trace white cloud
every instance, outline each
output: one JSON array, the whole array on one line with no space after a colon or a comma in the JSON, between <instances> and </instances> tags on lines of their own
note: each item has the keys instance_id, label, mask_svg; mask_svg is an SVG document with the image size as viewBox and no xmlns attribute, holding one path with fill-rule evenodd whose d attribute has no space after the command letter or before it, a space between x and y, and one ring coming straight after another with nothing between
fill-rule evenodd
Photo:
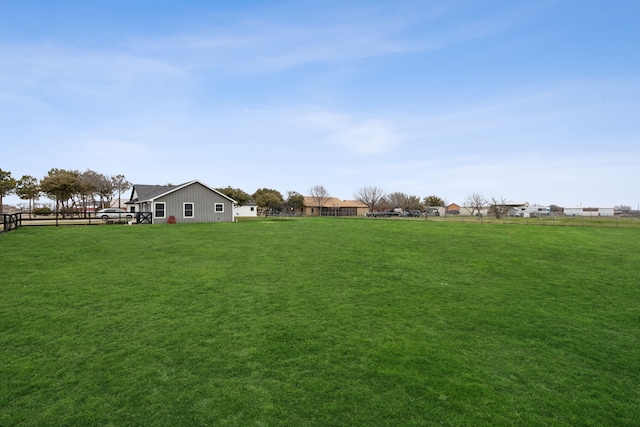
<instances>
[{"instance_id":1,"label":"white cloud","mask_svg":"<svg viewBox=\"0 0 640 427\"><path fill-rule=\"evenodd\" d=\"M402 141L402 135L393 130L391 126L378 119L358 119L347 115L328 112L317 112L295 117L295 121L300 125L319 130L327 133L329 141L345 148L349 151L359 154L379 154L391 151Z\"/></svg>"},{"instance_id":2,"label":"white cloud","mask_svg":"<svg viewBox=\"0 0 640 427\"><path fill-rule=\"evenodd\" d=\"M505 11L472 18L458 16L456 8L447 3L414 4L401 2L395 8L384 5L369 5L363 8L340 8L340 13L327 13L325 9L320 16L303 16L285 21L268 13L251 15L251 11L246 11L241 20L230 15L228 26L202 27L197 31L186 30L169 37L157 38L135 38L130 41L128 48L143 55L171 58L187 67L211 68L252 73L281 71L315 63L347 61L396 54L436 51L507 31L528 18L534 7L512 8Z\"/></svg>"},{"instance_id":3,"label":"white cloud","mask_svg":"<svg viewBox=\"0 0 640 427\"><path fill-rule=\"evenodd\" d=\"M152 76L174 77L180 74L183 69L179 66L173 65L157 57L132 53L118 49L95 50L87 51L80 49L51 44L23 45L14 45L5 43L0 45L0 64L7 70L13 71L6 74L22 79L29 78L34 80L53 81L60 79L68 81L98 79L127 82L136 79Z\"/></svg>"},{"instance_id":4,"label":"white cloud","mask_svg":"<svg viewBox=\"0 0 640 427\"><path fill-rule=\"evenodd\" d=\"M352 125L335 134L334 137L338 142L356 152L366 154L377 154L389 151L399 143L401 137L393 132L394 131L380 121L370 119Z\"/></svg>"}]
</instances>

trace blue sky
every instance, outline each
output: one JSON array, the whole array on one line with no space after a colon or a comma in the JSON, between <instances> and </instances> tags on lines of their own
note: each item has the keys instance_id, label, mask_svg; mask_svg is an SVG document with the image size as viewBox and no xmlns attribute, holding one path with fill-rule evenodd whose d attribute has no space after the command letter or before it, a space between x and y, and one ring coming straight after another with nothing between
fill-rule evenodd
<instances>
[{"instance_id":1,"label":"blue sky","mask_svg":"<svg viewBox=\"0 0 640 427\"><path fill-rule=\"evenodd\" d=\"M519 1L438 0L406 1L117 1L0 1L0 168L18 178L24 174L43 178L51 168L90 169L109 175L124 174L130 182L144 184L175 184L198 179L214 187L233 186L250 193L264 187L307 194L311 185L324 185L332 196L349 200L360 187L372 185L417 196L435 195L460 204L471 192L514 201L569 206L639 205L640 197L640 2L620 0L612 2L581 0Z\"/></svg>"}]
</instances>

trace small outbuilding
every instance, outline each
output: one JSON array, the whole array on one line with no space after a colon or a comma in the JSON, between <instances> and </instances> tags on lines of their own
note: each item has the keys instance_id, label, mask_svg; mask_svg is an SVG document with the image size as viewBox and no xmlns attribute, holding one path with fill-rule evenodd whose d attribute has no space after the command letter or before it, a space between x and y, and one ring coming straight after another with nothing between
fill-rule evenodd
<instances>
[{"instance_id":1,"label":"small outbuilding","mask_svg":"<svg viewBox=\"0 0 640 427\"><path fill-rule=\"evenodd\" d=\"M249 202L243 205L234 207L234 217L257 217L258 209L257 203Z\"/></svg>"},{"instance_id":2,"label":"small outbuilding","mask_svg":"<svg viewBox=\"0 0 640 427\"><path fill-rule=\"evenodd\" d=\"M156 224L161 223L191 223L214 222L233 222L236 201L198 180L194 180L180 185L150 185L134 184L130 199L126 204L129 212L137 212L149 222Z\"/></svg>"}]
</instances>

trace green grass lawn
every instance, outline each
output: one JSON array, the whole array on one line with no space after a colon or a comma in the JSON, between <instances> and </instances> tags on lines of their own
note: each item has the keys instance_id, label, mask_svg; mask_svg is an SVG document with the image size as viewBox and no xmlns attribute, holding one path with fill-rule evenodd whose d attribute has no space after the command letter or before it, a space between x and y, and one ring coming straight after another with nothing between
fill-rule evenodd
<instances>
[{"instance_id":1,"label":"green grass lawn","mask_svg":"<svg viewBox=\"0 0 640 427\"><path fill-rule=\"evenodd\" d=\"M218 224L126 226L25 227L0 236L0 425L321 426L499 426L640 426L640 228L554 227L480 223L311 218Z\"/></svg>"}]
</instances>

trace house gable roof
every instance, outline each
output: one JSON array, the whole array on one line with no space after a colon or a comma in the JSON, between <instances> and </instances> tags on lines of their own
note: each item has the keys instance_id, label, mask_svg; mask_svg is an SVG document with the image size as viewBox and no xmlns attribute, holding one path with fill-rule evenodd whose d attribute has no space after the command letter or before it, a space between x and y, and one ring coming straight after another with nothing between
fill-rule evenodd
<instances>
[{"instance_id":1,"label":"house gable roof","mask_svg":"<svg viewBox=\"0 0 640 427\"><path fill-rule=\"evenodd\" d=\"M134 184L131 197L128 203L132 203L148 201L152 200L162 195L167 193L177 186L146 185L140 184Z\"/></svg>"},{"instance_id":2,"label":"house gable roof","mask_svg":"<svg viewBox=\"0 0 640 427\"><path fill-rule=\"evenodd\" d=\"M135 184L133 187L131 198L128 204L146 202L151 202L156 199L189 186L197 183L203 186L213 192L235 204L237 202L233 199L198 180L194 180L183 184L172 186L174 185L151 185Z\"/></svg>"},{"instance_id":3,"label":"house gable roof","mask_svg":"<svg viewBox=\"0 0 640 427\"><path fill-rule=\"evenodd\" d=\"M346 207L353 208L366 208L367 206L363 203L359 201L353 200L341 200L335 197L328 197L323 206L327 208L348 208ZM314 197L308 196L304 196L304 205L307 207L318 207L317 201Z\"/></svg>"}]
</instances>

